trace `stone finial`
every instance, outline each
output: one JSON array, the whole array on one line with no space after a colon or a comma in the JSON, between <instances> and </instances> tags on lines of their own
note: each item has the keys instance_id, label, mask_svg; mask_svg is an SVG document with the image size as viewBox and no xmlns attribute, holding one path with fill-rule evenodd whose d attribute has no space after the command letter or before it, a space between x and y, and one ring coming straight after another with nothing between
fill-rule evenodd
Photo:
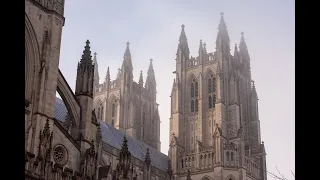
<instances>
[{"instance_id":1,"label":"stone finial","mask_svg":"<svg viewBox=\"0 0 320 180\"><path fill-rule=\"evenodd\" d=\"M90 58L92 58L90 48L89 44L90 46L90 41L88 40L87 39L85 48L83 52L82 59L81 58L80 63L84 64L82 63L88 64L92 63L92 59Z\"/></svg>"},{"instance_id":2,"label":"stone finial","mask_svg":"<svg viewBox=\"0 0 320 180\"><path fill-rule=\"evenodd\" d=\"M223 16L224 14L225 13L221 12L220 15Z\"/></svg>"},{"instance_id":3,"label":"stone finial","mask_svg":"<svg viewBox=\"0 0 320 180\"><path fill-rule=\"evenodd\" d=\"M129 45L130 45L129 40L126 44L125 56L131 56Z\"/></svg>"}]
</instances>

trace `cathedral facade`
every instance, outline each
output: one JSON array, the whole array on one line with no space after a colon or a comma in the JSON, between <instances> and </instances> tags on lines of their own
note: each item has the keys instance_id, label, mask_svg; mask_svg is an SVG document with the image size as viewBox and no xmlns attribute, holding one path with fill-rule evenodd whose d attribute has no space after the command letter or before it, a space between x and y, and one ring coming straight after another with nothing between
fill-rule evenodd
<instances>
[{"instance_id":1,"label":"cathedral facade","mask_svg":"<svg viewBox=\"0 0 320 180\"><path fill-rule=\"evenodd\" d=\"M145 84L141 73L138 84L133 81L131 55L128 43L124 55L123 63L115 80L110 80L110 73L108 69L104 82L99 84L98 67L96 54L91 52L89 39L84 44L84 49L77 65L76 87L73 92L59 68L61 37L64 24L64 0L25 0L25 179L40 180L84 180L192 180L250 180L266 180L266 155L263 142L261 142L258 111L258 96L250 72L250 59L243 34L238 49L236 45L234 55L230 55L230 46L228 34L223 16L220 21L215 53L207 53L205 44L200 43L198 58L189 57L189 49L183 25L180 37L176 61L176 77L174 81L171 96L170 143L168 156L160 152L160 138L158 105L156 101L156 83L153 65L151 60ZM57 92L61 97L56 97Z\"/></svg>"},{"instance_id":2,"label":"cathedral facade","mask_svg":"<svg viewBox=\"0 0 320 180\"><path fill-rule=\"evenodd\" d=\"M222 12L216 42L216 50L212 53L207 53L206 44L200 40L199 53L197 57L190 56L184 24L182 26L176 58L176 67L171 96L170 138L169 157L172 161L173 174L175 179L220 180L241 180L256 179L267 180L266 165L266 155L264 145L261 141L260 128L260 124L258 112L258 98L254 83L251 77L250 63L250 59L243 33L242 32L239 48L235 44L233 56L230 52L230 40Z\"/></svg>"},{"instance_id":3,"label":"cathedral facade","mask_svg":"<svg viewBox=\"0 0 320 180\"><path fill-rule=\"evenodd\" d=\"M160 148L160 142L153 139L142 139L144 143L129 135L141 132L137 129L131 130L123 119L130 119L117 107L117 115L120 119L114 119L114 124L108 124L109 119L103 119L111 112L106 108L106 115L101 116L98 112L100 107L94 108L95 95L99 104L99 92L95 82L95 67L90 48L90 41L86 41L82 56L79 54L79 62L77 66L76 86L73 92L59 69L59 62L62 28L64 24L64 0L25 0L25 179L34 180L69 180L73 179L80 180L162 180L172 178L171 164L169 158L153 147ZM145 87L139 86L131 82L133 74L129 71L130 63L127 49L124 59L123 69L120 74L120 79L112 90L110 81L108 87L109 93L119 97L113 99L117 106L128 107L136 96L129 96L138 92L139 87L142 92L138 95L142 103L149 102L147 111L143 111L155 116L154 120L158 122L155 94L155 78L151 63ZM138 118L136 114L132 114L134 123ZM134 124L131 129L139 127ZM128 108L133 112L139 111ZM61 97L56 97L57 92ZM151 120L146 117L146 122ZM133 108L137 108L135 103ZM144 142L149 142L150 146ZM102 102L106 102L103 98Z\"/></svg>"},{"instance_id":4,"label":"cathedral facade","mask_svg":"<svg viewBox=\"0 0 320 180\"><path fill-rule=\"evenodd\" d=\"M139 83L133 81L133 71L131 55L128 42L124 55L124 59L121 68L118 69L117 75L115 80L110 80L110 71L108 66L105 78L102 84L99 84L98 64L96 54L94 54L95 73L94 74L94 107L96 111L97 118L105 122L119 130L139 140L160 151L160 120L159 116L158 105L156 102L156 84L155 73L153 68L152 59L150 59L150 64L147 73L147 77L144 85L142 71L140 71Z\"/></svg>"}]
</instances>

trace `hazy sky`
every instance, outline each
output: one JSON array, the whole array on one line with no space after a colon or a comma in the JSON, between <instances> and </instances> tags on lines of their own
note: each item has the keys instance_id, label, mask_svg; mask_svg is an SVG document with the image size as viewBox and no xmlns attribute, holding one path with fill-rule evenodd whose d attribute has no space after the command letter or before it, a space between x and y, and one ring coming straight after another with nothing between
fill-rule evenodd
<instances>
[{"instance_id":1,"label":"hazy sky","mask_svg":"<svg viewBox=\"0 0 320 180\"><path fill-rule=\"evenodd\" d=\"M197 56L200 38L207 44L207 52L215 51L215 44L220 16L220 12L224 12L224 17L227 25L232 47L240 41L240 33L244 32L251 59L252 78L255 82L259 98L259 108L261 127L261 135L266 147L268 172L276 172L275 166L290 179L294 179L289 170L295 171L295 75L295 43L294 0L251 0L231 1L201 0L116 0L112 1L102 0L67 0L65 6L65 14L66 20L63 29L60 63L60 68L70 86L74 91L77 63L81 57L86 39L90 40L92 53L97 52L100 80L104 80L107 68L109 65L112 79L116 77L117 69L121 66L127 41L130 41L130 47L134 72L134 80L138 81L140 69L142 70L145 80L150 58L152 58L156 76L157 86L157 98L160 105L161 131L161 151L167 155L169 140L170 94L174 77L172 73L175 69L175 56L177 49L179 36L181 29L181 24L185 24L185 28L192 57Z\"/></svg>"}]
</instances>

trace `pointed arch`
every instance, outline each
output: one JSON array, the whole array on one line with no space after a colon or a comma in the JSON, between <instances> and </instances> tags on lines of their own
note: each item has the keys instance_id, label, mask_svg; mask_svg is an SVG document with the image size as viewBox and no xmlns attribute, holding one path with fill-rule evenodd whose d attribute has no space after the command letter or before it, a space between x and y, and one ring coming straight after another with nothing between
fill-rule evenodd
<instances>
[{"instance_id":1,"label":"pointed arch","mask_svg":"<svg viewBox=\"0 0 320 180\"><path fill-rule=\"evenodd\" d=\"M206 68L206 69L204 74L206 78L209 77L210 74L215 74L211 67L210 67Z\"/></svg>"},{"instance_id":2,"label":"pointed arch","mask_svg":"<svg viewBox=\"0 0 320 180\"><path fill-rule=\"evenodd\" d=\"M206 72L206 88L207 96L206 96L208 99L208 109L216 108L215 107L216 91L217 83L216 76L211 69L208 68Z\"/></svg>"},{"instance_id":3,"label":"pointed arch","mask_svg":"<svg viewBox=\"0 0 320 180\"><path fill-rule=\"evenodd\" d=\"M236 178L231 174L229 175L224 179L227 180L236 180Z\"/></svg>"},{"instance_id":4,"label":"pointed arch","mask_svg":"<svg viewBox=\"0 0 320 180\"><path fill-rule=\"evenodd\" d=\"M213 180L210 176L206 175L205 176L200 179L202 180Z\"/></svg>"},{"instance_id":5,"label":"pointed arch","mask_svg":"<svg viewBox=\"0 0 320 180\"><path fill-rule=\"evenodd\" d=\"M25 12L25 99L30 102L32 101L32 92L34 88L35 90L36 81L38 77L38 73L40 68L40 50L36 35L31 22L27 14Z\"/></svg>"},{"instance_id":6,"label":"pointed arch","mask_svg":"<svg viewBox=\"0 0 320 180\"><path fill-rule=\"evenodd\" d=\"M197 82L198 80L198 79L196 75L192 72L193 73L191 73L187 76L187 80L188 82L192 82L192 81L194 78Z\"/></svg>"}]
</instances>

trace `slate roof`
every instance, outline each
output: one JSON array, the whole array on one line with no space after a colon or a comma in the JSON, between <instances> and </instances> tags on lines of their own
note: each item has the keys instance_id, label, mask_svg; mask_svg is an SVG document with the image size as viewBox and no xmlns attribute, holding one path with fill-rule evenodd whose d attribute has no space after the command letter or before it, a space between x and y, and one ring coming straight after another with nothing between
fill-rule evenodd
<instances>
[{"instance_id":1,"label":"slate roof","mask_svg":"<svg viewBox=\"0 0 320 180\"><path fill-rule=\"evenodd\" d=\"M147 148L149 148L150 155L151 159L151 165L165 172L167 171L168 156L145 144L145 143L141 142L130 136L125 136L127 137L129 152L130 150L131 155L140 160L144 161ZM99 120L102 134L102 141L111 146L119 150L120 150L125 133L118 130L106 123ZM60 98L56 98L55 108L54 113L54 117L58 120L63 122L64 121L67 114L67 109L64 103Z\"/></svg>"}]
</instances>

